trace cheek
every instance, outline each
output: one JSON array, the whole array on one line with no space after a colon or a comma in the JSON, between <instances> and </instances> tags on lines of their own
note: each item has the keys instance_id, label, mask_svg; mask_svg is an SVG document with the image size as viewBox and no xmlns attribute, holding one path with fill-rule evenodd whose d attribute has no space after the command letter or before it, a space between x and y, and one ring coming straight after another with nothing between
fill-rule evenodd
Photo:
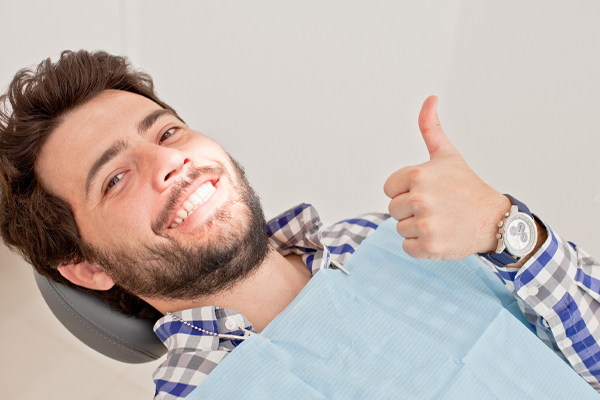
<instances>
[{"instance_id":1,"label":"cheek","mask_svg":"<svg viewBox=\"0 0 600 400\"><path fill-rule=\"evenodd\" d=\"M191 144L195 152L203 158L214 160L227 160L228 158L225 151L219 144L212 140L202 135L199 135L193 138Z\"/></svg>"},{"instance_id":2,"label":"cheek","mask_svg":"<svg viewBox=\"0 0 600 400\"><path fill-rule=\"evenodd\" d=\"M91 244L98 247L115 246L119 247L125 243L130 243L136 240L142 239L148 230L151 222L151 214L148 206L136 199L132 201L125 201L118 203L113 203L111 207L107 207L94 214L89 219L82 218L81 221L76 219L78 224L81 228L81 233L85 240Z\"/></svg>"}]
</instances>

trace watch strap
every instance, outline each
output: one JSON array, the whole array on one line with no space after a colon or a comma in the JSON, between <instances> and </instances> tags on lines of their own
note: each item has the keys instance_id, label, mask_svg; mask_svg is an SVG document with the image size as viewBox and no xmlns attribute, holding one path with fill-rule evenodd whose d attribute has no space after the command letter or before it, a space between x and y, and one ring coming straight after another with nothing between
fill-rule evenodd
<instances>
[{"instance_id":1,"label":"watch strap","mask_svg":"<svg viewBox=\"0 0 600 400\"><path fill-rule=\"evenodd\" d=\"M533 218L533 217L528 207L523 203L518 200L512 196L508 194L503 194L510 199L513 205L517 205L518 207L519 212L522 212L527 214L531 217Z\"/></svg>"},{"instance_id":2,"label":"watch strap","mask_svg":"<svg viewBox=\"0 0 600 400\"><path fill-rule=\"evenodd\" d=\"M506 250L500 253L493 252L485 253L478 253L478 254L494 264L505 268L508 264L512 264L516 263L520 260L511 255L510 255Z\"/></svg>"}]
</instances>

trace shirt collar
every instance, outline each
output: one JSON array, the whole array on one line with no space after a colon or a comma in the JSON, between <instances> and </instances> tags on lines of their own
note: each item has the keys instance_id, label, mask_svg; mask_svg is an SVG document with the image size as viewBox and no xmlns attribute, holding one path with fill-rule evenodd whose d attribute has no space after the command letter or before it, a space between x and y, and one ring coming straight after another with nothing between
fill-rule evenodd
<instances>
[{"instance_id":1,"label":"shirt collar","mask_svg":"<svg viewBox=\"0 0 600 400\"><path fill-rule=\"evenodd\" d=\"M227 338L223 339L218 335L225 335L244 336L244 332L241 328L257 333L248 320L239 312L229 309L222 309L217 306L207 306L175 312L162 317L154 326L154 331L168 349L176 349L182 347L189 347L202 349L206 351L215 350L223 346L232 348L238 345L240 341Z\"/></svg>"}]
</instances>

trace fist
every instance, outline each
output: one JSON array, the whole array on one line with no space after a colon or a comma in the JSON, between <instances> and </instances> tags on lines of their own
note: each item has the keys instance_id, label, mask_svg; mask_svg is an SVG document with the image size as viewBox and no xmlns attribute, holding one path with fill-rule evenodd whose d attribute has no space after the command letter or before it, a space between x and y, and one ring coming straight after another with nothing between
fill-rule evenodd
<instances>
[{"instance_id":1,"label":"fist","mask_svg":"<svg viewBox=\"0 0 600 400\"><path fill-rule=\"evenodd\" d=\"M473 172L442 130L437 114L437 97L431 96L424 101L419 117L419 127L431 160L419 165L405 167L393 173L386 181L384 187L385 194L391 198L388 209L392 217L398 221L397 228L398 233L405 238L403 248L411 256L417 258L428 258L432 260L459 260L475 253L494 251L497 245L496 234L498 230L497 225L504 213L510 210L510 200L490 187Z\"/></svg>"}]
</instances>

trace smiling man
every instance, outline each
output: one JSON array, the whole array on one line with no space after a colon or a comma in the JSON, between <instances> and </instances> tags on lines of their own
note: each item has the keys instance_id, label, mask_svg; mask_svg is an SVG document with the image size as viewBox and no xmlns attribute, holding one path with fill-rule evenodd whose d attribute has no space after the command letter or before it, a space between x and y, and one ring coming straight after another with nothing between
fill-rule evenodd
<instances>
[{"instance_id":1,"label":"smiling man","mask_svg":"<svg viewBox=\"0 0 600 400\"><path fill-rule=\"evenodd\" d=\"M168 358L154 375L158 398L185 398L247 335L259 333L292 302L316 273L322 269L340 268L389 215L367 214L322 229L316 210L304 203L266 222L258 197L247 181L242 167L215 142L188 127L175 111L156 97L150 76L132 69L125 59L100 52L65 52L56 63L46 60L35 70L19 71L2 101L0 166L2 189L0 216L3 240L18 251L42 274L61 283L95 294L115 309L126 314L157 320L155 331L169 349ZM534 332L598 390L598 325L599 286L591 284L600 278L600 266L582 250L560 238L519 200L499 194L475 175L441 130L436 112L437 98L426 99L418 122L432 160L417 167L405 167L392 174L383 188L391 200L389 212L398 221L397 230L405 239L402 246L412 257L436 260L458 260L478 252L498 274L521 306Z\"/></svg>"}]
</instances>

